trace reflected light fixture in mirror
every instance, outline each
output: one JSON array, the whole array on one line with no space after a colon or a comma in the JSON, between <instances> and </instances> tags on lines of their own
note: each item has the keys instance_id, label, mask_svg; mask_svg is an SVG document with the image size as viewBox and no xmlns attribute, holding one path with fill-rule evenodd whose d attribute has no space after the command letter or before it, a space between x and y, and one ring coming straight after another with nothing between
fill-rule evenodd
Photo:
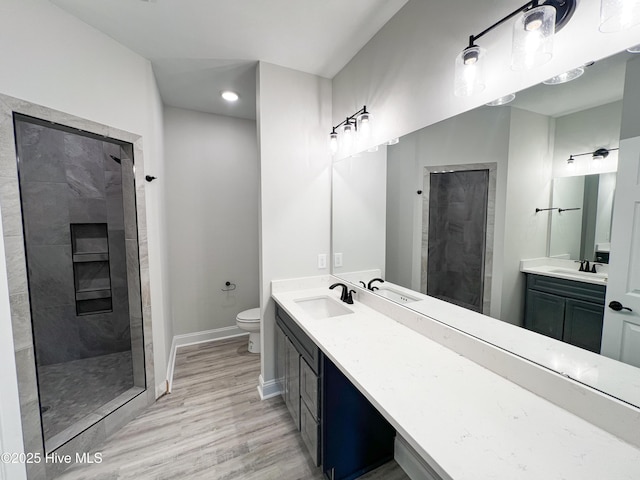
<instances>
[{"instance_id":1,"label":"reflected light fixture in mirror","mask_svg":"<svg viewBox=\"0 0 640 480\"><path fill-rule=\"evenodd\" d=\"M580 77L584 74L585 68L583 67L579 67L563 73L550 78L542 82L547 85L556 85L566 83L570 81L574 80Z\"/></svg>"},{"instance_id":2,"label":"reflected light fixture in mirror","mask_svg":"<svg viewBox=\"0 0 640 480\"><path fill-rule=\"evenodd\" d=\"M488 106L500 106L505 105L513 101L516 97L515 93L511 93L502 97L500 97L486 104Z\"/></svg>"},{"instance_id":3,"label":"reflected light fixture in mirror","mask_svg":"<svg viewBox=\"0 0 640 480\"><path fill-rule=\"evenodd\" d=\"M627 52L635 54L640 53L640 44L633 46L628 48L627 51Z\"/></svg>"},{"instance_id":4,"label":"reflected light fixture in mirror","mask_svg":"<svg viewBox=\"0 0 640 480\"><path fill-rule=\"evenodd\" d=\"M599 30L604 33L609 33L623 31L640 24L640 0L601 0L600 23Z\"/></svg>"},{"instance_id":5,"label":"reflected light fixture in mirror","mask_svg":"<svg viewBox=\"0 0 640 480\"><path fill-rule=\"evenodd\" d=\"M526 11L514 22L511 66L512 70L529 70L548 62L553 57L553 38L555 33L556 15L556 9L549 5L542 5Z\"/></svg>"}]
</instances>

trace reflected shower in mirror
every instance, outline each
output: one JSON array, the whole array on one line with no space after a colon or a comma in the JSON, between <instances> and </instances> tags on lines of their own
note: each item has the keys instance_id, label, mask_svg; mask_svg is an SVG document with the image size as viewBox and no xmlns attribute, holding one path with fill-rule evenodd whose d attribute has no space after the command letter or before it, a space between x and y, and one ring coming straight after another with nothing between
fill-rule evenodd
<instances>
[{"instance_id":1,"label":"reflected shower in mirror","mask_svg":"<svg viewBox=\"0 0 640 480\"><path fill-rule=\"evenodd\" d=\"M616 174L611 172L600 174L555 178L553 184L552 205L556 208L550 211L551 221L549 248L549 256L555 258L562 258L574 260L586 260L609 264L611 224L616 180Z\"/></svg>"}]
</instances>

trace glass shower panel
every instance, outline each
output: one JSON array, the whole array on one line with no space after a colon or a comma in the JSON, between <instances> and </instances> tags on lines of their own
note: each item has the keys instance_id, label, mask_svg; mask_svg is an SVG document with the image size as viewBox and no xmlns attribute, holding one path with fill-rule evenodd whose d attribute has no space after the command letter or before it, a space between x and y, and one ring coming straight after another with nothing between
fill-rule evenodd
<instances>
[{"instance_id":1,"label":"glass shower panel","mask_svg":"<svg viewBox=\"0 0 640 480\"><path fill-rule=\"evenodd\" d=\"M484 269L488 199L489 170L466 170L452 172L434 173L430 174L430 196L428 214L429 233L427 279L427 294L448 302L481 312L483 307Z\"/></svg>"},{"instance_id":2,"label":"glass shower panel","mask_svg":"<svg viewBox=\"0 0 640 480\"><path fill-rule=\"evenodd\" d=\"M26 117L16 116L15 126L32 326L34 340L43 434L47 451L51 451L145 389L144 361L133 165L130 146L103 138Z\"/></svg>"}]
</instances>

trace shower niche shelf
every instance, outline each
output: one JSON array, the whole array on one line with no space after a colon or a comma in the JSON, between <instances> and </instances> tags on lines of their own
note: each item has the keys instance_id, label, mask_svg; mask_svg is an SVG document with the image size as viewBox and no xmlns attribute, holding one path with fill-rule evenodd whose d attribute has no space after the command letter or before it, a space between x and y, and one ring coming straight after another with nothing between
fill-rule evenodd
<instances>
[{"instance_id":1,"label":"shower niche shelf","mask_svg":"<svg viewBox=\"0 0 640 480\"><path fill-rule=\"evenodd\" d=\"M71 225L72 255L74 278L76 312L78 316L110 312L113 311L109 260L107 223L80 223Z\"/></svg>"}]
</instances>

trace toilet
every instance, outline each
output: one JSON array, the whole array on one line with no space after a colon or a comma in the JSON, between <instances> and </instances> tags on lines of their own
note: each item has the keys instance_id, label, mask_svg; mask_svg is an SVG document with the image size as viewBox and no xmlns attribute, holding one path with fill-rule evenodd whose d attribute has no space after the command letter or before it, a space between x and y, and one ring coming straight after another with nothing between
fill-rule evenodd
<instances>
[{"instance_id":1,"label":"toilet","mask_svg":"<svg viewBox=\"0 0 640 480\"><path fill-rule=\"evenodd\" d=\"M250 353L261 353L260 344L260 308L254 308L252 309L246 310L239 313L236 318L237 327L243 330L249 332L248 349Z\"/></svg>"}]
</instances>

